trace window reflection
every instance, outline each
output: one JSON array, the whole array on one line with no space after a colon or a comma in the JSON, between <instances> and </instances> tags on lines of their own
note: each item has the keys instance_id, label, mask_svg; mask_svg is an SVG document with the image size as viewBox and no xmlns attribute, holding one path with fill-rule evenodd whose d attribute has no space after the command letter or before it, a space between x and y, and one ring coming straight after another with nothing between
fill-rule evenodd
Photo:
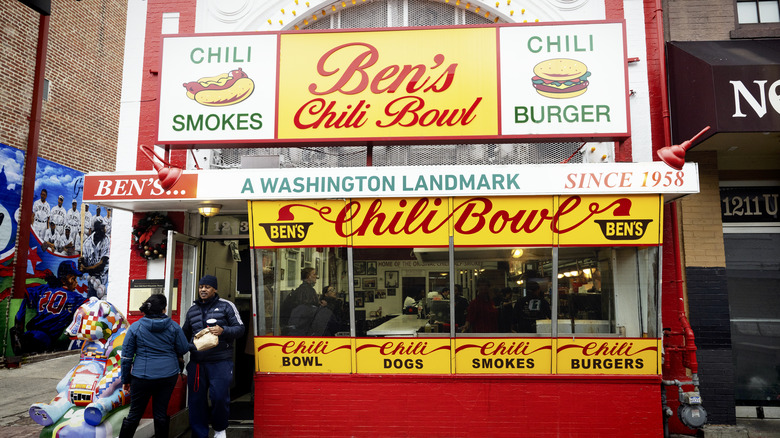
<instances>
[{"instance_id":1,"label":"window reflection","mask_svg":"<svg viewBox=\"0 0 780 438\"><path fill-rule=\"evenodd\" d=\"M259 313L262 317L266 335L287 336L350 336L348 280L346 273L345 248L283 248L275 250L260 249L256 250L260 255L256 258L261 264L255 268L263 274L259 278L257 290Z\"/></svg>"}]
</instances>

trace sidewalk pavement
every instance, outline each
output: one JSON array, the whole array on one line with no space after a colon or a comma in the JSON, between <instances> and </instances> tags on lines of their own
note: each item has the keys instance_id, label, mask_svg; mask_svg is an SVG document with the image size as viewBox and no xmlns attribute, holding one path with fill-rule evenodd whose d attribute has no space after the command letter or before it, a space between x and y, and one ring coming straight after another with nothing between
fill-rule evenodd
<instances>
[{"instance_id":1,"label":"sidewalk pavement","mask_svg":"<svg viewBox=\"0 0 780 438\"><path fill-rule=\"evenodd\" d=\"M33 356L23 361L19 368L0 367L0 393L2 397L0 404L0 437L29 438L38 438L42 428L29 417L28 410L33 403L50 401L56 394L56 385L73 366L78 363L79 357L78 351ZM737 418L737 425L706 425L697 435L705 438L780 438L780 419ZM143 420L136 434L136 438L149 437L153 435L151 420ZM672 438L688 438L684 435L672 435ZM189 436L186 432L180 437Z\"/></svg>"},{"instance_id":2,"label":"sidewalk pavement","mask_svg":"<svg viewBox=\"0 0 780 438\"><path fill-rule=\"evenodd\" d=\"M17 368L0 367L0 393L2 397L0 404L0 437L29 438L38 438L43 428L32 420L27 412L33 403L48 402L56 396L56 386L59 382L79 361L79 350L72 351L31 356L22 361L21 365ZM150 420L143 420L136 434L136 438L152 437L153 433L153 428Z\"/></svg>"}]
</instances>

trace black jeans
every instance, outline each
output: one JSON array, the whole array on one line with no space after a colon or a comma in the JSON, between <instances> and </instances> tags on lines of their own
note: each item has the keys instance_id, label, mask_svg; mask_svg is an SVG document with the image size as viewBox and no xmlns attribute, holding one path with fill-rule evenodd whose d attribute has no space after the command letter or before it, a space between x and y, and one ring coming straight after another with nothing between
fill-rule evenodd
<instances>
[{"instance_id":1,"label":"black jeans","mask_svg":"<svg viewBox=\"0 0 780 438\"><path fill-rule=\"evenodd\" d=\"M170 399L178 379L178 375L159 379L146 379L135 377L131 379L130 396L130 410L128 415L123 421L119 438L133 438L150 398L152 399L155 438L167 438L169 418L167 414L167 410Z\"/></svg>"}]
</instances>

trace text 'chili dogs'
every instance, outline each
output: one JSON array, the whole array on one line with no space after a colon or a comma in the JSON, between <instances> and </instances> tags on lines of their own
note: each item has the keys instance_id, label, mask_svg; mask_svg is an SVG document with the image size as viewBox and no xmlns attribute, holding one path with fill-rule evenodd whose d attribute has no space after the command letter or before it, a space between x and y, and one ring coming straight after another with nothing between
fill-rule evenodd
<instances>
[{"instance_id":1,"label":"text 'chili dogs'","mask_svg":"<svg viewBox=\"0 0 780 438\"><path fill-rule=\"evenodd\" d=\"M244 100L250 96L254 89L254 83L240 68L229 73L224 73L217 76L201 78L195 81L182 84L187 90L187 97L203 105L210 106L224 106L236 104Z\"/></svg>"}]
</instances>

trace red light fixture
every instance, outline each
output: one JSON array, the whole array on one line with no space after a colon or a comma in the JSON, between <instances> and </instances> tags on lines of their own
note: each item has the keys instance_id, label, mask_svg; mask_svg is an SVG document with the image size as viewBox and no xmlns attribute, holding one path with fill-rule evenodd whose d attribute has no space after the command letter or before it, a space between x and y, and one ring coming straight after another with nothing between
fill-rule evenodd
<instances>
[{"instance_id":1,"label":"red light fixture","mask_svg":"<svg viewBox=\"0 0 780 438\"><path fill-rule=\"evenodd\" d=\"M148 146L144 145L140 145L139 148L149 159L158 173L158 178L164 191L167 191L173 187L178 181L182 175L183 169L177 166L173 166L168 162L164 160L158 155ZM153 158L154 155L162 164L156 162Z\"/></svg>"},{"instance_id":2,"label":"red light fixture","mask_svg":"<svg viewBox=\"0 0 780 438\"><path fill-rule=\"evenodd\" d=\"M693 137L679 145L674 145L661 148L657 152L658 157L665 163L676 170L682 170L683 166L685 163L685 153L691 146L693 142L711 128L707 126Z\"/></svg>"}]
</instances>

